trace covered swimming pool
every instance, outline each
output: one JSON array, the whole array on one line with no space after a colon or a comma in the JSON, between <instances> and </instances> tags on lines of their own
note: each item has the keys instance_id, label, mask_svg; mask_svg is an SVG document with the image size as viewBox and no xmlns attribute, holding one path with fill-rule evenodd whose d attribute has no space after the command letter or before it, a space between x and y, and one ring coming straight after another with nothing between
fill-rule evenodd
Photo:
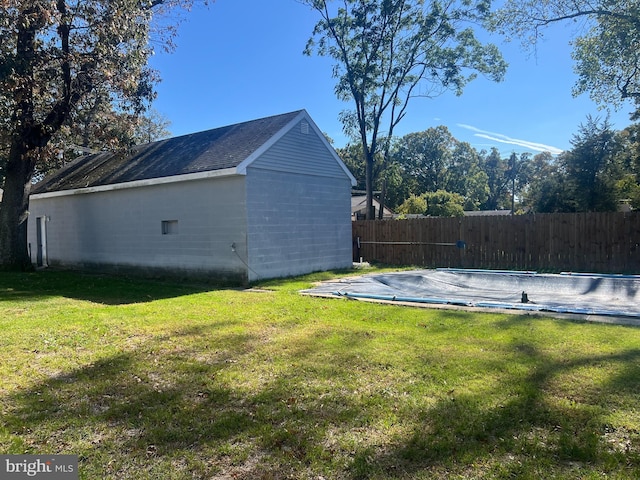
<instances>
[{"instance_id":1,"label":"covered swimming pool","mask_svg":"<svg viewBox=\"0 0 640 480\"><path fill-rule=\"evenodd\" d=\"M628 319L627 323L640 324L640 275L608 275L579 273L543 274L535 272L451 269L434 269L370 274L322 283L312 289L301 292L309 295L342 297L354 299L428 305L443 305L565 314L611 317Z\"/></svg>"}]
</instances>

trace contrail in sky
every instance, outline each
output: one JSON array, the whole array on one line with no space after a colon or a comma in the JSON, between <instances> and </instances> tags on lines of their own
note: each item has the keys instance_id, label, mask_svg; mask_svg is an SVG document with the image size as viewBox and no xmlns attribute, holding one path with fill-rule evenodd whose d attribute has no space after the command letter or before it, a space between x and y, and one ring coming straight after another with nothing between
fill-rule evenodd
<instances>
[{"instance_id":1,"label":"contrail in sky","mask_svg":"<svg viewBox=\"0 0 640 480\"><path fill-rule=\"evenodd\" d=\"M542 152L547 151L555 155L562 153L562 149L544 144L517 139L512 138L502 134L482 130L470 125L462 124L457 124L457 126L473 131L475 136L486 139L502 143L516 145L532 150Z\"/></svg>"}]
</instances>

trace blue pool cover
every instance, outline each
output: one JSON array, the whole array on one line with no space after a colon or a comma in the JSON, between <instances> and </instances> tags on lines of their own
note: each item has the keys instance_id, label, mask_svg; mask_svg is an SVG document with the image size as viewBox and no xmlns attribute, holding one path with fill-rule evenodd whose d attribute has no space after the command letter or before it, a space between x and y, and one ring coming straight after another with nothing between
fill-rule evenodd
<instances>
[{"instance_id":1,"label":"blue pool cover","mask_svg":"<svg viewBox=\"0 0 640 480\"><path fill-rule=\"evenodd\" d=\"M640 275L607 275L579 273L541 274L535 272L447 269L407 271L351 277L323 283L302 293L311 295L344 297L356 299L390 301L395 302L522 310L533 312L546 312L634 318L640 319Z\"/></svg>"}]
</instances>

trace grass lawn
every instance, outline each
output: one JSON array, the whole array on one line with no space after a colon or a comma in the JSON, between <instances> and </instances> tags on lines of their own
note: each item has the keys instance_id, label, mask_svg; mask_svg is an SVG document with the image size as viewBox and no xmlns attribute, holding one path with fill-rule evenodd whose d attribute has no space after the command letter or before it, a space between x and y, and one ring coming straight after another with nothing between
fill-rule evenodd
<instances>
[{"instance_id":1,"label":"grass lawn","mask_svg":"<svg viewBox=\"0 0 640 480\"><path fill-rule=\"evenodd\" d=\"M316 281L338 275L329 273L262 283L251 291L49 271L29 274L0 274L0 453L78 454L81 479L552 479L640 479L640 328L582 323L538 317L422 309L300 296L297 291Z\"/></svg>"}]
</instances>

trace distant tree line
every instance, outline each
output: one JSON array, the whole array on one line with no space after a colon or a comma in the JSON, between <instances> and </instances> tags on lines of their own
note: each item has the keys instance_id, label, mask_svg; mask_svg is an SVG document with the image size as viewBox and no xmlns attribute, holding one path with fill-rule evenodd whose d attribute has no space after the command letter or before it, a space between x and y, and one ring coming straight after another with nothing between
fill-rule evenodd
<instances>
[{"instance_id":1,"label":"distant tree line","mask_svg":"<svg viewBox=\"0 0 640 480\"><path fill-rule=\"evenodd\" d=\"M377 189L383 202L401 211L422 210L459 215L461 209L509 208L515 211L590 211L615 209L622 198L637 206L638 181L634 126L616 133L607 122L589 118L574 137L571 150L558 156L522 154L501 158L499 150L477 151L453 138L444 126L395 139L394 130L404 117L409 101L414 97L432 98L448 90L460 96L465 85L479 74L500 82L507 66L495 45L482 43L475 35L481 25L509 40L520 39L525 50L534 50L550 24L572 24L572 55L577 79L572 94L587 94L603 108L619 108L630 103L640 114L640 57L637 50L640 39L640 6L637 0L505 0L495 12L485 0L400 0L396 1L370 0L303 0L320 16L305 52L332 58L336 97L352 104L340 116L346 134L359 146L349 146L342 150L343 157L356 173L367 196L367 218L373 218L373 191Z\"/></svg>"},{"instance_id":2,"label":"distant tree line","mask_svg":"<svg viewBox=\"0 0 640 480\"><path fill-rule=\"evenodd\" d=\"M497 148L478 151L469 144L455 139L444 125L392 139L389 158L385 166L381 155L374 162L375 189L385 205L402 214L423 214L435 216L461 216L464 211L479 210L513 209L514 213L588 212L617 210L620 203L627 203L634 209L640 209L640 124L635 123L621 131L614 130L609 120L588 116L571 140L571 149L555 156L548 152L512 154L505 158ZM357 188L365 189L365 167L360 144L350 144L337 151L359 181Z\"/></svg>"}]
</instances>

